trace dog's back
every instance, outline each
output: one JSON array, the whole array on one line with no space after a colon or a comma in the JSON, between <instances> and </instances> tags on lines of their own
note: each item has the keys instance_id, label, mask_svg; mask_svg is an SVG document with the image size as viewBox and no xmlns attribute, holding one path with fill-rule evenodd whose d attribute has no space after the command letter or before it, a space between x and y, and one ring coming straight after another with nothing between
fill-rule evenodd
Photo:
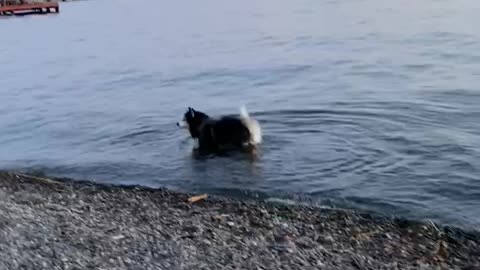
<instances>
[{"instance_id":1,"label":"dog's back","mask_svg":"<svg viewBox=\"0 0 480 270\"><path fill-rule=\"evenodd\" d=\"M250 134L249 130L240 119L232 117L223 117L217 120L211 119L205 122L202 130L202 134L199 139L200 145L208 146L208 148L240 147L244 144L249 142L250 138Z\"/></svg>"}]
</instances>

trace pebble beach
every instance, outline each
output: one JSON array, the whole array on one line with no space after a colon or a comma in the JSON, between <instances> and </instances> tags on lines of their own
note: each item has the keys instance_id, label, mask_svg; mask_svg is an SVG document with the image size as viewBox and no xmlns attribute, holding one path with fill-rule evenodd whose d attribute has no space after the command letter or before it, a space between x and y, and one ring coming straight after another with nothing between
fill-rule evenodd
<instances>
[{"instance_id":1,"label":"pebble beach","mask_svg":"<svg viewBox=\"0 0 480 270\"><path fill-rule=\"evenodd\" d=\"M303 206L296 206L252 200L248 201L213 196L203 197L194 202L188 199L197 194L184 194L162 189L153 189L140 187L102 185L87 181L75 181L68 179L52 179L9 172L0 172L0 269L480 269L480 237L478 232L466 232L456 228L444 227L432 223L382 217L353 211L325 209Z\"/></svg>"}]
</instances>

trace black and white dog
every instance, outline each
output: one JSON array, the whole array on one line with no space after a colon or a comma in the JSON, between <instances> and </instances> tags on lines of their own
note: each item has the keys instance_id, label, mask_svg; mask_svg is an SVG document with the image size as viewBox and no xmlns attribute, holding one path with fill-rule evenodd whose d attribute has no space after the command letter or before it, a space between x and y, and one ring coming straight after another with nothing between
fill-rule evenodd
<instances>
[{"instance_id":1,"label":"black and white dog","mask_svg":"<svg viewBox=\"0 0 480 270\"><path fill-rule=\"evenodd\" d=\"M244 105L240 111L240 117L226 116L216 119L210 117L206 114L189 107L184 116L183 120L177 123L177 125L188 129L192 138L197 140L198 144L198 150L205 152L215 152L221 150L234 148L253 147L261 143L262 139L262 133L259 123L254 119L250 117Z\"/></svg>"}]
</instances>

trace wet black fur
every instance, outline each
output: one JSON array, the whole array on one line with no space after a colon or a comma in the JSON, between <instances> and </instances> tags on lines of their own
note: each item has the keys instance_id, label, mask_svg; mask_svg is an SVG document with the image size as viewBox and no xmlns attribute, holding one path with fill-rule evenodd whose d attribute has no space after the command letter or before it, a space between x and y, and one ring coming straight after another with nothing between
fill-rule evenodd
<instances>
[{"instance_id":1,"label":"wet black fur","mask_svg":"<svg viewBox=\"0 0 480 270\"><path fill-rule=\"evenodd\" d=\"M184 120L188 123L189 130L192 138L198 139L199 148L198 150L202 152L213 152L231 149L234 148L243 148L250 140L251 135L248 129L239 118L231 116L226 116L216 119L211 118L206 114L189 107L184 116Z\"/></svg>"}]
</instances>

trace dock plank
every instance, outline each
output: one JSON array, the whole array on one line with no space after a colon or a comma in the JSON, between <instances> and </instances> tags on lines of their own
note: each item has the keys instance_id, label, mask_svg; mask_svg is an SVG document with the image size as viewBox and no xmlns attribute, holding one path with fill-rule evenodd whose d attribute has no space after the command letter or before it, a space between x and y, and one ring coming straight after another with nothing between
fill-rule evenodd
<instances>
[{"instance_id":1,"label":"dock plank","mask_svg":"<svg viewBox=\"0 0 480 270\"><path fill-rule=\"evenodd\" d=\"M53 3L38 3L28 4L16 5L0 6L0 13L10 12L12 13L20 11L33 11L46 9L48 11L55 10L55 12L59 12L59 4L55 2Z\"/></svg>"}]
</instances>

